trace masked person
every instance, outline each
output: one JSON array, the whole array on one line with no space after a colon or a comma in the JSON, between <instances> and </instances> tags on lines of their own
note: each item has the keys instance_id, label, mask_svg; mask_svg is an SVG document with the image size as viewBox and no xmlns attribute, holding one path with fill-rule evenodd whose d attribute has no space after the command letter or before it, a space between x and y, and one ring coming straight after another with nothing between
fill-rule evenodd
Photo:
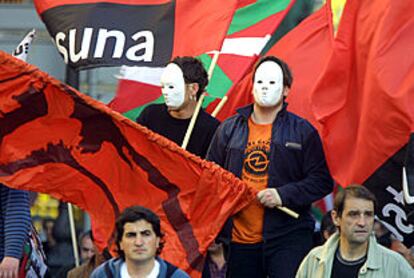
<instances>
[{"instance_id":1,"label":"masked person","mask_svg":"<svg viewBox=\"0 0 414 278\"><path fill-rule=\"evenodd\" d=\"M147 106L137 119L138 123L167 138L181 146L198 100L203 92L208 83L208 78L207 73L200 61L192 57L177 57L168 64L161 77L161 81L162 93L166 104L155 104ZM190 138L187 149L190 152L204 158L212 137L219 124L217 120L201 109L197 118L194 129Z\"/></svg>"},{"instance_id":2,"label":"masked person","mask_svg":"<svg viewBox=\"0 0 414 278\"><path fill-rule=\"evenodd\" d=\"M278 58L270 56L262 59L257 65L254 72L253 88L254 104L239 109L237 114L222 123L214 136L206 158L212 160L239 177L249 185L259 190L257 201L253 202L236 215L227 224L221 235L231 238L228 271L229 277L293 277L302 259L312 247L314 223L310 213L312 203L332 191L333 183L327 167L320 139L317 130L307 121L287 111L287 104L284 100L287 96L292 83L292 75L287 65ZM301 215L296 219L275 208L277 206L285 206L297 212Z\"/></svg>"}]
</instances>

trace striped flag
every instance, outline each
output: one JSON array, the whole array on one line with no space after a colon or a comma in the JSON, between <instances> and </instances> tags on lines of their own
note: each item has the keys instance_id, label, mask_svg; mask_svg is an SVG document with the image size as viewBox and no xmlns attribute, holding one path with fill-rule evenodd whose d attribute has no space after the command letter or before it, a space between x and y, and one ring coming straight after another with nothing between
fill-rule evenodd
<instances>
[{"instance_id":1,"label":"striped flag","mask_svg":"<svg viewBox=\"0 0 414 278\"><path fill-rule=\"evenodd\" d=\"M289 10L295 2L295 0L281 0L277 1L267 0L245 0L239 2L235 13L222 46L220 56L207 89L209 95L206 99L203 106L205 107L210 106L206 109L211 112L217 103L212 103L215 99L222 98L246 73L246 72L257 59L266 44ZM157 91L143 76L138 74L135 78L122 77L120 81L114 100L111 102L110 107L117 111L134 120L138 117L141 111L148 105L152 103L163 103L160 88ZM212 54L206 54L198 56L207 69L211 62ZM160 75L154 75L150 78L159 80ZM128 68L132 72L138 71L133 68ZM148 92L148 96L143 96Z\"/></svg>"}]
</instances>

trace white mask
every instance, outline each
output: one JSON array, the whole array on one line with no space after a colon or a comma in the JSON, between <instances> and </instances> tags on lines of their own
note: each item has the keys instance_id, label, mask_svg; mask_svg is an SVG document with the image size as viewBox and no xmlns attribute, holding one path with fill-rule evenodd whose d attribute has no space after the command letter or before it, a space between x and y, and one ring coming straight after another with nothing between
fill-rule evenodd
<instances>
[{"instance_id":1,"label":"white mask","mask_svg":"<svg viewBox=\"0 0 414 278\"><path fill-rule=\"evenodd\" d=\"M185 82L182 70L178 65L174 63L169 63L166 67L161 76L161 82L162 93L164 97L165 103L168 107L173 109L177 109L182 106L185 100Z\"/></svg>"},{"instance_id":2,"label":"white mask","mask_svg":"<svg viewBox=\"0 0 414 278\"><path fill-rule=\"evenodd\" d=\"M266 107L271 107L277 105L281 99L284 87L283 84L283 73L281 68L276 62L270 61L265 61L258 67L255 73L254 79L253 90L253 94L255 101L259 106Z\"/></svg>"}]
</instances>

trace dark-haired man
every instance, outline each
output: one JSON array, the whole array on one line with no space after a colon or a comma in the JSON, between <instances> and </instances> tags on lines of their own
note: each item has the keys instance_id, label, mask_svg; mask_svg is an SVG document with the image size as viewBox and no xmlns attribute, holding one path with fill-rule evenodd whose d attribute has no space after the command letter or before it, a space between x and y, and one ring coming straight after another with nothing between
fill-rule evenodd
<instances>
[{"instance_id":1,"label":"dark-haired man","mask_svg":"<svg viewBox=\"0 0 414 278\"><path fill-rule=\"evenodd\" d=\"M189 277L186 273L175 266L158 257L162 250L163 244L163 234L161 230L159 217L149 209L138 206L132 206L123 211L116 221L116 243L120 257L109 260L96 269L91 276L93 278L117 277L122 278L138 277L157 278L185 278Z\"/></svg>"},{"instance_id":2,"label":"dark-haired man","mask_svg":"<svg viewBox=\"0 0 414 278\"><path fill-rule=\"evenodd\" d=\"M335 278L342 277L363 277L368 278L375 277L379 278L384 277L399 277L403 278L414 277L414 271L408 263L401 255L382 246L377 243L373 232L375 205L375 197L365 186L353 185L346 188L338 193L335 199L332 215L333 221L338 228L338 232L331 236L323 246L316 247L309 253L301 264L296 277L315 277L326 278L331 277Z\"/></svg>"},{"instance_id":3,"label":"dark-haired man","mask_svg":"<svg viewBox=\"0 0 414 278\"><path fill-rule=\"evenodd\" d=\"M167 65L161 77L161 81L162 93L166 104L154 104L146 107L137 119L138 123L167 138L181 146L192 116L196 107L197 102L208 83L208 75L201 62L193 57L177 57ZM192 153L204 158L212 137L219 124L217 120L201 109L197 118L196 123L188 144L187 150Z\"/></svg>"},{"instance_id":4,"label":"dark-haired man","mask_svg":"<svg viewBox=\"0 0 414 278\"><path fill-rule=\"evenodd\" d=\"M206 159L212 160L239 177L249 185L259 190L258 202L254 202L233 217L229 235L231 239L228 268L230 277L293 277L302 259L312 247L314 223L310 213L311 204L332 191L333 183L327 167L320 139L317 130L307 121L287 111L284 99L288 95L292 82L292 76L287 64L275 57L270 56L260 60L256 67L253 78L253 88L254 104L239 109L236 115L228 119L220 125L213 139ZM285 206L299 213L300 217L296 219L275 208L277 206Z\"/></svg>"}]
</instances>

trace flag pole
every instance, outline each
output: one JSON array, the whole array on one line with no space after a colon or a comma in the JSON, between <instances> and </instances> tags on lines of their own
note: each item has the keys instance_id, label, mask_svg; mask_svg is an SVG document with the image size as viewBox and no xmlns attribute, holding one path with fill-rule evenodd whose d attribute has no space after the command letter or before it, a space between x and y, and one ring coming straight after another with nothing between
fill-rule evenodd
<instances>
[{"instance_id":1,"label":"flag pole","mask_svg":"<svg viewBox=\"0 0 414 278\"><path fill-rule=\"evenodd\" d=\"M73 253L74 251L75 265L76 267L80 265L78 249L78 245L77 241L75 224L73 212L73 207L71 203L68 203L68 212L69 222L71 234ZM71 86L76 89L79 89L79 72L68 65L66 65L66 72L65 83Z\"/></svg>"},{"instance_id":2,"label":"flag pole","mask_svg":"<svg viewBox=\"0 0 414 278\"><path fill-rule=\"evenodd\" d=\"M70 227L72 242L73 249L75 261L75 265L77 268L80 264L79 255L77 244L76 234L75 227L73 212L73 207L71 203L68 203L68 211Z\"/></svg>"},{"instance_id":3,"label":"flag pole","mask_svg":"<svg viewBox=\"0 0 414 278\"><path fill-rule=\"evenodd\" d=\"M197 118L203 102L205 95L204 91L200 96L199 100L198 101L194 112L190 121L190 123L187 129L183 142L181 146L184 149L186 149L189 142L190 137L194 128L195 124ZM214 68L217 63L220 51L213 51L214 55L208 71L208 79L211 80L211 77L213 73Z\"/></svg>"},{"instance_id":4,"label":"flag pole","mask_svg":"<svg viewBox=\"0 0 414 278\"><path fill-rule=\"evenodd\" d=\"M220 101L219 103L211 114L212 117L216 117L217 115L220 111L226 102L227 102L228 98L226 94Z\"/></svg>"},{"instance_id":5,"label":"flag pole","mask_svg":"<svg viewBox=\"0 0 414 278\"><path fill-rule=\"evenodd\" d=\"M286 207L278 206L276 206L276 208L284 212L290 216L297 219L298 217L299 219L299 214L296 212Z\"/></svg>"}]
</instances>

